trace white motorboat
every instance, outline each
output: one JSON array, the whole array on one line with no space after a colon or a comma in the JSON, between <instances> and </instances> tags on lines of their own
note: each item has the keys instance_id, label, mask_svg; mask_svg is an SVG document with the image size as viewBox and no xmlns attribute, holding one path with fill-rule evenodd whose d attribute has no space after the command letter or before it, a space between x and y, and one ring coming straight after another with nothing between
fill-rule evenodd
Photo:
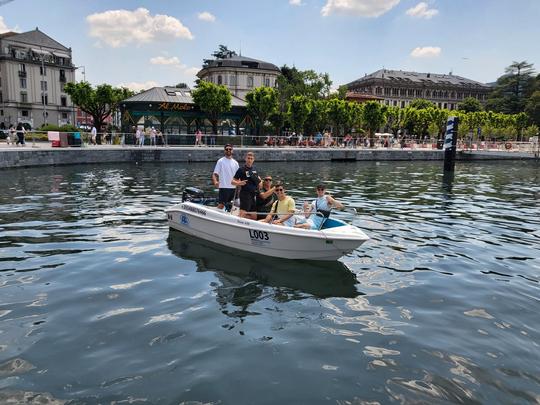
<instances>
[{"instance_id":1,"label":"white motorboat","mask_svg":"<svg viewBox=\"0 0 540 405\"><path fill-rule=\"evenodd\" d=\"M191 202L185 201L166 210L169 226L174 229L196 237L228 247L262 255L290 259L321 260L335 260L351 252L357 248L369 238L363 231L338 219L327 218L321 230L311 230L287 227L260 222L240 217L217 208Z\"/></svg>"}]
</instances>

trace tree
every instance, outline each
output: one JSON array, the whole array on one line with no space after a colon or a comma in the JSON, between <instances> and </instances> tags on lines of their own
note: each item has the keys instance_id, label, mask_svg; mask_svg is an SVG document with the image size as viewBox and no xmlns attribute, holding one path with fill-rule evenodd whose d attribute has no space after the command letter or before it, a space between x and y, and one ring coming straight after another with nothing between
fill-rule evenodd
<instances>
[{"instance_id":1,"label":"tree","mask_svg":"<svg viewBox=\"0 0 540 405\"><path fill-rule=\"evenodd\" d=\"M64 86L64 90L70 97L74 104L78 106L84 112L92 116L94 125L99 133L106 118L110 116L113 112L117 110L120 102L125 99L135 94L130 90L126 88L116 88L106 84L99 85L94 88L89 82L83 81L81 82L69 82ZM96 140L97 144L101 144L101 134L98 133Z\"/></svg>"},{"instance_id":2,"label":"tree","mask_svg":"<svg viewBox=\"0 0 540 405\"><path fill-rule=\"evenodd\" d=\"M450 113L447 109L431 108L428 110L431 118L431 122L435 125L437 129L438 137L442 139L446 131L446 127L448 119Z\"/></svg>"},{"instance_id":3,"label":"tree","mask_svg":"<svg viewBox=\"0 0 540 405\"><path fill-rule=\"evenodd\" d=\"M476 98L472 97L466 97L462 102L458 104L458 109L465 112L473 112L482 111L482 108L483 109L481 104Z\"/></svg>"},{"instance_id":4,"label":"tree","mask_svg":"<svg viewBox=\"0 0 540 405\"><path fill-rule=\"evenodd\" d=\"M306 133L312 135L317 131L322 132L328 124L329 119L328 116L328 101L323 99L317 100L311 100L311 109L305 124Z\"/></svg>"},{"instance_id":5,"label":"tree","mask_svg":"<svg viewBox=\"0 0 540 405\"><path fill-rule=\"evenodd\" d=\"M525 111L531 120L535 125L540 126L540 90L536 90L531 96L528 100L526 106Z\"/></svg>"},{"instance_id":6,"label":"tree","mask_svg":"<svg viewBox=\"0 0 540 405\"><path fill-rule=\"evenodd\" d=\"M309 100L306 96L292 96L289 102L288 106L288 110L289 120L293 129L297 133L303 133L304 125L311 109L311 104Z\"/></svg>"},{"instance_id":7,"label":"tree","mask_svg":"<svg viewBox=\"0 0 540 405\"><path fill-rule=\"evenodd\" d=\"M409 107L417 109L424 109L429 108L434 106L435 105L431 102L425 99L420 99L420 98L412 101L409 105Z\"/></svg>"},{"instance_id":8,"label":"tree","mask_svg":"<svg viewBox=\"0 0 540 405\"><path fill-rule=\"evenodd\" d=\"M236 51L231 50L230 51L226 45L221 45L221 44L218 46L218 50L213 52L212 55L213 56L217 59L225 59L237 55Z\"/></svg>"},{"instance_id":9,"label":"tree","mask_svg":"<svg viewBox=\"0 0 540 405\"><path fill-rule=\"evenodd\" d=\"M377 130L385 123L386 119L386 107L382 105L375 101L369 101L364 104L363 109L363 117L362 117L364 125L369 132L370 142L370 146L373 147L374 145L374 135Z\"/></svg>"},{"instance_id":10,"label":"tree","mask_svg":"<svg viewBox=\"0 0 540 405\"><path fill-rule=\"evenodd\" d=\"M514 62L505 69L505 74L498 79L494 89L489 96L485 109L508 114L516 114L524 111L528 98L534 90L535 80L533 76L534 70L533 65L525 61L519 62Z\"/></svg>"},{"instance_id":11,"label":"tree","mask_svg":"<svg viewBox=\"0 0 540 405\"><path fill-rule=\"evenodd\" d=\"M249 111L256 120L257 124L257 135L260 135L260 130L264 125L270 115L274 112L278 110L278 96L277 92L274 88L266 87L259 87L246 94L247 107Z\"/></svg>"},{"instance_id":12,"label":"tree","mask_svg":"<svg viewBox=\"0 0 540 405\"><path fill-rule=\"evenodd\" d=\"M520 113L515 115L514 118L514 126L517 131L518 136L520 141L523 141L523 129L525 129L529 124L529 118L527 114L523 112Z\"/></svg>"},{"instance_id":13,"label":"tree","mask_svg":"<svg viewBox=\"0 0 540 405\"><path fill-rule=\"evenodd\" d=\"M347 107L347 102L343 100L337 98L328 100L327 104L328 118L333 124L336 136L340 137L340 128L346 124L349 120L349 111Z\"/></svg>"},{"instance_id":14,"label":"tree","mask_svg":"<svg viewBox=\"0 0 540 405\"><path fill-rule=\"evenodd\" d=\"M405 115L404 110L396 106L389 106L387 109L387 125L390 130L394 136L397 136L399 131L403 128L404 121Z\"/></svg>"},{"instance_id":15,"label":"tree","mask_svg":"<svg viewBox=\"0 0 540 405\"><path fill-rule=\"evenodd\" d=\"M192 97L194 102L201 110L207 114L209 119L212 124L214 134L217 134L217 126L220 115L226 112L230 111L232 97L228 89L224 86L205 81L201 81L196 89L192 90Z\"/></svg>"},{"instance_id":16,"label":"tree","mask_svg":"<svg viewBox=\"0 0 540 405\"><path fill-rule=\"evenodd\" d=\"M291 68L285 65L281 68L281 74L277 80L280 97L280 102L283 107L291 97L297 95L305 96L311 99L318 99L329 95L332 82L328 74L327 73L319 74L312 70L301 71L293 67Z\"/></svg>"}]
</instances>

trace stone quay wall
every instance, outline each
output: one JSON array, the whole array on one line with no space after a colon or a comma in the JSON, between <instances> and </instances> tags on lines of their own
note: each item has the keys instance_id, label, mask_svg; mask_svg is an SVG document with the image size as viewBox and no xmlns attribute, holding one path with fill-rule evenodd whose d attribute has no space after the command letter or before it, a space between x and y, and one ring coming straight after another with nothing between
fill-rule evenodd
<instances>
[{"instance_id":1,"label":"stone quay wall","mask_svg":"<svg viewBox=\"0 0 540 405\"><path fill-rule=\"evenodd\" d=\"M223 155L223 150L218 148L203 147L199 148L189 147L171 147L167 148L159 147L105 147L69 148L8 148L0 150L0 169L5 168L60 165L136 162L214 162ZM420 161L443 160L443 152L439 150L353 149L283 148L240 148L236 147L234 155L237 160L242 161L246 151L254 151L257 161L405 161ZM536 159L533 154L510 152L464 152L458 151L456 157L457 161Z\"/></svg>"}]
</instances>

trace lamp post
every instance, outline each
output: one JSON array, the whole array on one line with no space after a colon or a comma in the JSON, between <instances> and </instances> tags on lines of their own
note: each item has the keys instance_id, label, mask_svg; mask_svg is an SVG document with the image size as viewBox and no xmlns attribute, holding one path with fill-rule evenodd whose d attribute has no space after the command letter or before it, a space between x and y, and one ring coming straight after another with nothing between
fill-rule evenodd
<instances>
[{"instance_id":1,"label":"lamp post","mask_svg":"<svg viewBox=\"0 0 540 405\"><path fill-rule=\"evenodd\" d=\"M46 84L45 77L45 76L44 53L42 49L42 47L40 47L41 55L41 94L42 98L43 114L43 125L47 125L47 121L46 102L45 104L46 96L46 88L44 84L45 82Z\"/></svg>"},{"instance_id":2,"label":"lamp post","mask_svg":"<svg viewBox=\"0 0 540 405\"><path fill-rule=\"evenodd\" d=\"M79 66L75 66L75 70L76 69L82 68L83 81L86 82L86 75L85 66L83 65ZM87 115L85 111L83 111L84 115L84 124L86 128L87 126Z\"/></svg>"}]
</instances>

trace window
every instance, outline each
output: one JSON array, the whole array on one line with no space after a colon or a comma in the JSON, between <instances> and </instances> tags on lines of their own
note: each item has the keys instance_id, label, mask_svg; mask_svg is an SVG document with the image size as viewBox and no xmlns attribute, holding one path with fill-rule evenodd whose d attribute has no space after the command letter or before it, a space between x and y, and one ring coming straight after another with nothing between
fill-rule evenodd
<instances>
[{"instance_id":1,"label":"window","mask_svg":"<svg viewBox=\"0 0 540 405\"><path fill-rule=\"evenodd\" d=\"M40 102L43 104L48 105L48 95L46 94L44 95L42 95L41 98L42 101Z\"/></svg>"},{"instance_id":2,"label":"window","mask_svg":"<svg viewBox=\"0 0 540 405\"><path fill-rule=\"evenodd\" d=\"M223 83L222 76L220 75L218 75L217 79L217 83L218 85L222 85Z\"/></svg>"},{"instance_id":3,"label":"window","mask_svg":"<svg viewBox=\"0 0 540 405\"><path fill-rule=\"evenodd\" d=\"M0 103L4 102L3 101L3 95L1 91L0 93Z\"/></svg>"},{"instance_id":4,"label":"window","mask_svg":"<svg viewBox=\"0 0 540 405\"><path fill-rule=\"evenodd\" d=\"M44 76L45 74L46 76L46 67L42 66L40 66L40 75Z\"/></svg>"},{"instance_id":5,"label":"window","mask_svg":"<svg viewBox=\"0 0 540 405\"><path fill-rule=\"evenodd\" d=\"M23 117L28 117L29 115L28 110L23 110L22 109L21 114Z\"/></svg>"},{"instance_id":6,"label":"window","mask_svg":"<svg viewBox=\"0 0 540 405\"><path fill-rule=\"evenodd\" d=\"M47 82L45 81L41 81L41 91L47 91Z\"/></svg>"},{"instance_id":7,"label":"window","mask_svg":"<svg viewBox=\"0 0 540 405\"><path fill-rule=\"evenodd\" d=\"M26 78L22 78L18 79L20 80L20 86L22 89L26 89L27 87L27 82Z\"/></svg>"},{"instance_id":8,"label":"window","mask_svg":"<svg viewBox=\"0 0 540 405\"><path fill-rule=\"evenodd\" d=\"M60 80L61 82L65 82L66 80L65 70L60 70L59 73Z\"/></svg>"},{"instance_id":9,"label":"window","mask_svg":"<svg viewBox=\"0 0 540 405\"><path fill-rule=\"evenodd\" d=\"M232 86L236 86L236 77L235 75L231 75L230 78L230 85Z\"/></svg>"},{"instance_id":10,"label":"window","mask_svg":"<svg viewBox=\"0 0 540 405\"><path fill-rule=\"evenodd\" d=\"M63 119L67 119L68 118L68 114L67 113L63 113L61 114L62 118Z\"/></svg>"},{"instance_id":11,"label":"window","mask_svg":"<svg viewBox=\"0 0 540 405\"><path fill-rule=\"evenodd\" d=\"M253 78L252 76L248 76L247 81L247 86L248 88L252 88L253 86Z\"/></svg>"},{"instance_id":12,"label":"window","mask_svg":"<svg viewBox=\"0 0 540 405\"><path fill-rule=\"evenodd\" d=\"M19 71L22 72L26 72L25 65L26 64L21 64L23 63L19 64Z\"/></svg>"},{"instance_id":13,"label":"window","mask_svg":"<svg viewBox=\"0 0 540 405\"><path fill-rule=\"evenodd\" d=\"M265 85L266 87L270 87L270 80L269 78L265 78Z\"/></svg>"},{"instance_id":14,"label":"window","mask_svg":"<svg viewBox=\"0 0 540 405\"><path fill-rule=\"evenodd\" d=\"M388 95L388 97L391 93L391 89L389 88L384 88L384 95Z\"/></svg>"},{"instance_id":15,"label":"window","mask_svg":"<svg viewBox=\"0 0 540 405\"><path fill-rule=\"evenodd\" d=\"M21 92L20 95L21 103L26 103L28 102L28 98L27 93L23 92Z\"/></svg>"},{"instance_id":16,"label":"window","mask_svg":"<svg viewBox=\"0 0 540 405\"><path fill-rule=\"evenodd\" d=\"M0 110L0 116L3 116L4 114L4 110L2 110L4 109Z\"/></svg>"},{"instance_id":17,"label":"window","mask_svg":"<svg viewBox=\"0 0 540 405\"><path fill-rule=\"evenodd\" d=\"M62 107L66 107L67 105L67 97L65 96L61 96L61 105Z\"/></svg>"}]
</instances>

